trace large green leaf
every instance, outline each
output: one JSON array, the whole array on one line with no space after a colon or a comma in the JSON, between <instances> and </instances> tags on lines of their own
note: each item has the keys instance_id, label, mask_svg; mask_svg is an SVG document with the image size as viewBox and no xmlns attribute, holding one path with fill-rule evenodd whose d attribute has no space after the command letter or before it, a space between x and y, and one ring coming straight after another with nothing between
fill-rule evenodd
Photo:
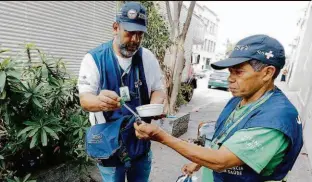
<instances>
[{"instance_id":1,"label":"large green leaf","mask_svg":"<svg viewBox=\"0 0 312 182\"><path fill-rule=\"evenodd\" d=\"M2 100L6 98L6 93L7 93L4 89L3 91L0 95L0 99Z\"/></svg>"},{"instance_id":2,"label":"large green leaf","mask_svg":"<svg viewBox=\"0 0 312 182\"><path fill-rule=\"evenodd\" d=\"M8 50L10 49L3 49L5 50L0 50L0 54L6 52L10 51Z\"/></svg>"},{"instance_id":3,"label":"large green leaf","mask_svg":"<svg viewBox=\"0 0 312 182\"><path fill-rule=\"evenodd\" d=\"M32 174L28 174L24 177L23 182L26 182L29 178L31 175Z\"/></svg>"},{"instance_id":4,"label":"large green leaf","mask_svg":"<svg viewBox=\"0 0 312 182\"><path fill-rule=\"evenodd\" d=\"M7 179L7 182L16 182L16 181L11 179Z\"/></svg>"},{"instance_id":5,"label":"large green leaf","mask_svg":"<svg viewBox=\"0 0 312 182\"><path fill-rule=\"evenodd\" d=\"M30 137L32 137L38 132L39 128L38 126L37 128L35 128L31 131L29 132L27 136Z\"/></svg>"},{"instance_id":6,"label":"large green leaf","mask_svg":"<svg viewBox=\"0 0 312 182\"><path fill-rule=\"evenodd\" d=\"M15 78L20 79L21 74L19 74L21 73L15 70L10 70L8 71L7 72L7 76L9 76Z\"/></svg>"},{"instance_id":7,"label":"large green leaf","mask_svg":"<svg viewBox=\"0 0 312 182\"><path fill-rule=\"evenodd\" d=\"M23 124L30 126L39 126L39 124L35 122L27 121L26 120Z\"/></svg>"},{"instance_id":8,"label":"large green leaf","mask_svg":"<svg viewBox=\"0 0 312 182\"><path fill-rule=\"evenodd\" d=\"M26 93L25 92L24 97L28 99L28 98L32 96L32 93Z\"/></svg>"},{"instance_id":9,"label":"large green leaf","mask_svg":"<svg viewBox=\"0 0 312 182\"><path fill-rule=\"evenodd\" d=\"M0 159L3 160L5 158L1 155L0 154Z\"/></svg>"},{"instance_id":10,"label":"large green leaf","mask_svg":"<svg viewBox=\"0 0 312 182\"><path fill-rule=\"evenodd\" d=\"M34 90L34 91L36 94L39 90L40 92L40 89L45 85L42 83L38 85Z\"/></svg>"},{"instance_id":11,"label":"large green leaf","mask_svg":"<svg viewBox=\"0 0 312 182\"><path fill-rule=\"evenodd\" d=\"M82 130L79 130L79 138L81 139L83 136L83 134Z\"/></svg>"},{"instance_id":12,"label":"large green leaf","mask_svg":"<svg viewBox=\"0 0 312 182\"><path fill-rule=\"evenodd\" d=\"M14 178L16 182L20 182L19 178L15 176L14 177Z\"/></svg>"},{"instance_id":13,"label":"large green leaf","mask_svg":"<svg viewBox=\"0 0 312 182\"><path fill-rule=\"evenodd\" d=\"M34 126L29 126L25 128L18 133L17 137L18 137L30 130L34 129L36 127Z\"/></svg>"},{"instance_id":14,"label":"large green leaf","mask_svg":"<svg viewBox=\"0 0 312 182\"><path fill-rule=\"evenodd\" d=\"M50 135L51 136L58 140L59 140L58 136L57 135L53 130L48 127L44 126L43 129L44 127L45 131L49 133Z\"/></svg>"},{"instance_id":15,"label":"large green leaf","mask_svg":"<svg viewBox=\"0 0 312 182\"><path fill-rule=\"evenodd\" d=\"M5 87L6 79L6 73L3 71L1 71L0 74L0 93L2 93Z\"/></svg>"},{"instance_id":16,"label":"large green leaf","mask_svg":"<svg viewBox=\"0 0 312 182\"><path fill-rule=\"evenodd\" d=\"M19 84L23 89L24 91L28 91L30 89L28 88L27 88L23 82L20 82Z\"/></svg>"},{"instance_id":17,"label":"large green leaf","mask_svg":"<svg viewBox=\"0 0 312 182\"><path fill-rule=\"evenodd\" d=\"M41 131L41 141L43 146L47 146L47 135L45 130L43 128Z\"/></svg>"},{"instance_id":18,"label":"large green leaf","mask_svg":"<svg viewBox=\"0 0 312 182\"><path fill-rule=\"evenodd\" d=\"M36 144L38 140L38 133L36 133L33 137L30 144L30 148L33 148Z\"/></svg>"},{"instance_id":19,"label":"large green leaf","mask_svg":"<svg viewBox=\"0 0 312 182\"><path fill-rule=\"evenodd\" d=\"M34 104L38 106L39 108L43 108L43 107L40 102L39 102L37 98L33 97L35 98L32 99Z\"/></svg>"},{"instance_id":20,"label":"large green leaf","mask_svg":"<svg viewBox=\"0 0 312 182\"><path fill-rule=\"evenodd\" d=\"M9 64L11 60L11 58L5 58L2 62L1 64L3 68L4 66L4 68L7 67L8 63Z\"/></svg>"},{"instance_id":21,"label":"large green leaf","mask_svg":"<svg viewBox=\"0 0 312 182\"><path fill-rule=\"evenodd\" d=\"M42 96L38 95L36 95L36 98L39 98L46 102L49 101L47 99Z\"/></svg>"},{"instance_id":22,"label":"large green leaf","mask_svg":"<svg viewBox=\"0 0 312 182\"><path fill-rule=\"evenodd\" d=\"M73 135L77 135L79 131L80 130L75 130L73 133Z\"/></svg>"},{"instance_id":23,"label":"large green leaf","mask_svg":"<svg viewBox=\"0 0 312 182\"><path fill-rule=\"evenodd\" d=\"M17 78L12 76L7 75L7 78L8 82L19 83L20 81L21 80Z\"/></svg>"}]
</instances>

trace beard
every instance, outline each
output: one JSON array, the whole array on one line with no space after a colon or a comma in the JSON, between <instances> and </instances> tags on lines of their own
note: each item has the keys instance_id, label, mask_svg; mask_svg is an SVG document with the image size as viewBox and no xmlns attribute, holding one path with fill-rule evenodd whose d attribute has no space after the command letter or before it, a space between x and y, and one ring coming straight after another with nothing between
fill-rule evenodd
<instances>
[{"instance_id":1,"label":"beard","mask_svg":"<svg viewBox=\"0 0 312 182\"><path fill-rule=\"evenodd\" d=\"M140 43L135 43L131 42L127 43L121 43L121 37L122 36L118 35L116 37L116 42L119 48L120 52L120 54L124 57L129 58L133 56L138 50L140 46Z\"/></svg>"}]
</instances>

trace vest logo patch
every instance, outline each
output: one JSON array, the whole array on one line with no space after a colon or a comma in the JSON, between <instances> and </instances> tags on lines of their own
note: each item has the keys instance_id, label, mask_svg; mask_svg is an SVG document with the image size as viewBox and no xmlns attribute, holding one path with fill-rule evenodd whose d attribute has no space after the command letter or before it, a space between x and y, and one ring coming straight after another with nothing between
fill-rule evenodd
<instances>
[{"instance_id":1,"label":"vest logo patch","mask_svg":"<svg viewBox=\"0 0 312 182\"><path fill-rule=\"evenodd\" d=\"M243 175L243 170L245 169L241 166L237 166L237 167L230 168L225 170L226 173L234 175L241 176Z\"/></svg>"},{"instance_id":2,"label":"vest logo patch","mask_svg":"<svg viewBox=\"0 0 312 182\"><path fill-rule=\"evenodd\" d=\"M250 137L251 136L244 135L241 139L242 142L244 142L246 148L253 150L255 152L262 152L264 147L262 145L260 142Z\"/></svg>"},{"instance_id":3,"label":"vest logo patch","mask_svg":"<svg viewBox=\"0 0 312 182\"><path fill-rule=\"evenodd\" d=\"M93 134L92 133L92 137L90 142L88 143L100 143L101 142L103 137L102 134L97 134L99 135Z\"/></svg>"},{"instance_id":4,"label":"vest logo patch","mask_svg":"<svg viewBox=\"0 0 312 182\"><path fill-rule=\"evenodd\" d=\"M87 81L87 77L88 76L84 75L80 77L78 81L79 84L82 85L91 85L90 82Z\"/></svg>"},{"instance_id":5,"label":"vest logo patch","mask_svg":"<svg viewBox=\"0 0 312 182\"><path fill-rule=\"evenodd\" d=\"M296 119L298 124L302 124L300 116L298 115Z\"/></svg>"}]
</instances>

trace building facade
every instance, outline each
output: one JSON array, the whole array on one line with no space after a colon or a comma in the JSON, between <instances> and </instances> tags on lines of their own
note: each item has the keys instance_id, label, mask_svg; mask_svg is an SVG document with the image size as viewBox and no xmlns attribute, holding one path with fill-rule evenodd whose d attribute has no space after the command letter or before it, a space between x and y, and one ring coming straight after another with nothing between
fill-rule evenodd
<instances>
[{"instance_id":1,"label":"building facade","mask_svg":"<svg viewBox=\"0 0 312 182\"><path fill-rule=\"evenodd\" d=\"M113 38L112 29L112 24L115 20L116 8L116 1L110 1L55 1L51 2L47 1L0 1L0 49L10 49L10 52L5 55L1 54L3 56L14 56L21 52L21 58L26 60L26 56L24 52L24 43L32 43L46 53L52 55L56 58L63 58L70 73L76 76L78 75L80 64L86 52L100 44Z\"/></svg>"},{"instance_id":2,"label":"building facade","mask_svg":"<svg viewBox=\"0 0 312 182\"><path fill-rule=\"evenodd\" d=\"M289 60L288 69L287 83L291 91L295 91L298 96L298 109L301 119L303 125L304 139L305 145L310 158L310 163L312 160L312 144L311 142L312 134L311 130L312 126L312 80L311 82L312 74L312 12L312 5L311 0L304 14L303 18L301 18L298 24L299 28L299 32L293 43L293 50Z\"/></svg>"},{"instance_id":3,"label":"building facade","mask_svg":"<svg viewBox=\"0 0 312 182\"><path fill-rule=\"evenodd\" d=\"M194 44L192 49L193 55L194 70L197 72L202 70L209 69L210 69L210 63L215 62L216 56L216 47L218 39L218 33L219 21L220 21L216 13L211 10L208 7L197 4L196 5L194 10L194 14L198 16L204 23L204 30L203 43L198 44Z\"/></svg>"}]
</instances>

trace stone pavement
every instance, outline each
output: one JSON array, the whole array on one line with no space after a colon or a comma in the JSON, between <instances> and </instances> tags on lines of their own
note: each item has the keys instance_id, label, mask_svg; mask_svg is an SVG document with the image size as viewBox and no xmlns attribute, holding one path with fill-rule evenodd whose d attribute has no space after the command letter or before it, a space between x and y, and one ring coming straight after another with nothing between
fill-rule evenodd
<instances>
[{"instance_id":1,"label":"stone pavement","mask_svg":"<svg viewBox=\"0 0 312 182\"><path fill-rule=\"evenodd\" d=\"M215 121L228 100L230 99L231 95L229 92L213 89L209 89L205 86L201 87L203 88L196 89L192 100L189 104L181 107L180 112L185 113L190 113L190 119L188 131L183 135L179 138L186 140L196 138L198 124L202 121ZM181 175L181 169L183 165L189 162L189 161L173 150L165 146L155 142L153 142L152 145L153 155L154 153L153 160L152 170L150 178L150 182L175 182L178 176ZM312 182L312 171L306 151L304 146L289 177L288 182ZM287 87L284 83L278 82L276 84L288 97L292 103L296 106L297 102L297 97L296 93L288 91ZM201 177L201 170L196 174L199 178L197 182L201 182L200 175ZM203 83L204 86L206 81L207 80L203 79L198 81ZM198 85L202 85L199 82Z\"/></svg>"}]
</instances>

